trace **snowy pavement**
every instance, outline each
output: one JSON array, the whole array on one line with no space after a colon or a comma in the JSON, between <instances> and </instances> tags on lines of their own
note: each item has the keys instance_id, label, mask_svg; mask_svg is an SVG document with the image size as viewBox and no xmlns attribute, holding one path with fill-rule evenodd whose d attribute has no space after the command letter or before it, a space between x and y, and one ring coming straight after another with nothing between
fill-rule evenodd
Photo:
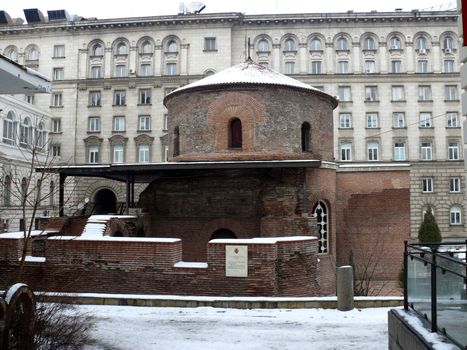
<instances>
[{"instance_id":1,"label":"snowy pavement","mask_svg":"<svg viewBox=\"0 0 467 350\"><path fill-rule=\"evenodd\" d=\"M97 340L95 345L85 350L127 350L131 349L146 350L239 350L267 349L276 350L297 350L312 349L317 350L388 349L387 328L387 314L390 308L355 309L346 313L331 309L226 309L206 307L194 308L171 308L82 305L78 309L96 316L96 327L92 333L92 337Z\"/></svg>"}]
</instances>

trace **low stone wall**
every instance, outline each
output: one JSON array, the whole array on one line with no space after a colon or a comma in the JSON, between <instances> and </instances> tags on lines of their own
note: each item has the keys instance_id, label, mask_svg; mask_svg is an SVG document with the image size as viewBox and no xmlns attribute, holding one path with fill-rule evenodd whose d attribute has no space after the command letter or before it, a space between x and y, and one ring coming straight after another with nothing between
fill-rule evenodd
<instances>
[{"instance_id":1,"label":"low stone wall","mask_svg":"<svg viewBox=\"0 0 467 350\"><path fill-rule=\"evenodd\" d=\"M315 237L301 237L261 238L238 240L213 240L208 243L206 263L182 263L182 244L180 239L162 238L127 238L105 237L95 240L86 239L79 237L49 237L45 242L44 255L41 260L36 257L28 258L23 275L23 280L36 290L64 292L125 293L151 294L249 296L311 296L320 295L318 258L317 260L318 243ZM246 246L248 252L247 277L226 277L226 250L227 246ZM11 247L8 254L1 255L0 272L2 276L14 274L18 266L19 256L15 252L17 246L21 244L21 239L0 240L0 246L6 241Z\"/></svg>"}]
</instances>

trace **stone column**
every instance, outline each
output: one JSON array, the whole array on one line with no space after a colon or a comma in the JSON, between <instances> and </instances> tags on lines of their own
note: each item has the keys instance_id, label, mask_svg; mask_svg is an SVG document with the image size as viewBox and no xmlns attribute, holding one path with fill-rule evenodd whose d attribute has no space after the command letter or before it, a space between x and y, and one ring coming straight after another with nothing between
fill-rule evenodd
<instances>
[{"instance_id":1,"label":"stone column","mask_svg":"<svg viewBox=\"0 0 467 350\"><path fill-rule=\"evenodd\" d=\"M135 76L135 75L137 71L136 67L136 63L137 59L136 58L137 52L137 48L134 44L130 47L129 52L128 63L128 67L129 71L128 71L130 76Z\"/></svg>"},{"instance_id":2,"label":"stone column","mask_svg":"<svg viewBox=\"0 0 467 350\"><path fill-rule=\"evenodd\" d=\"M362 71L361 67L362 65L360 61L360 46L359 42L352 42L352 51L351 55L352 59L352 72L355 73L361 73Z\"/></svg>"},{"instance_id":3,"label":"stone column","mask_svg":"<svg viewBox=\"0 0 467 350\"><path fill-rule=\"evenodd\" d=\"M183 75L188 75L188 58L189 48L189 44L182 44L181 47L180 66L180 74ZM202 74L204 72L199 72L199 74Z\"/></svg>"},{"instance_id":4,"label":"stone column","mask_svg":"<svg viewBox=\"0 0 467 350\"><path fill-rule=\"evenodd\" d=\"M326 73L331 74L333 74L335 72L335 68L336 62L333 55L333 50L334 46L332 42L330 43L326 43L325 46L325 56L326 64L325 62L326 68Z\"/></svg>"},{"instance_id":5,"label":"stone column","mask_svg":"<svg viewBox=\"0 0 467 350\"><path fill-rule=\"evenodd\" d=\"M280 44L276 43L275 42L272 46L273 53L272 54L273 59L272 64L272 70L279 72L281 72L284 70L282 69L281 68L280 49Z\"/></svg>"},{"instance_id":6,"label":"stone column","mask_svg":"<svg viewBox=\"0 0 467 350\"><path fill-rule=\"evenodd\" d=\"M154 58L154 76L159 76L161 75L162 55L163 55L162 48L162 44L161 46L160 43L155 45Z\"/></svg>"},{"instance_id":7,"label":"stone column","mask_svg":"<svg viewBox=\"0 0 467 350\"><path fill-rule=\"evenodd\" d=\"M299 43L299 73L302 74L306 74L307 72L307 46L306 42L304 43Z\"/></svg>"},{"instance_id":8,"label":"stone column","mask_svg":"<svg viewBox=\"0 0 467 350\"><path fill-rule=\"evenodd\" d=\"M380 42L379 45L379 50L378 54L379 58L379 72L382 73L387 73L388 71L388 62L387 47L387 43L385 42Z\"/></svg>"},{"instance_id":9,"label":"stone column","mask_svg":"<svg viewBox=\"0 0 467 350\"><path fill-rule=\"evenodd\" d=\"M405 57L406 61L406 69L407 73L414 73L414 62L415 58L414 57L413 42L406 42L406 53Z\"/></svg>"},{"instance_id":10,"label":"stone column","mask_svg":"<svg viewBox=\"0 0 467 350\"><path fill-rule=\"evenodd\" d=\"M441 57L440 50L440 43L438 42L433 42L432 45L432 55L431 53L432 61L432 72L435 73L441 73L441 68L440 55Z\"/></svg>"},{"instance_id":11,"label":"stone column","mask_svg":"<svg viewBox=\"0 0 467 350\"><path fill-rule=\"evenodd\" d=\"M108 43L108 46L105 50L104 55L105 55L104 60L104 70L103 74L104 78L109 78L113 76L113 67L112 62L113 64L112 55L113 57L112 46L111 48L110 43Z\"/></svg>"},{"instance_id":12,"label":"stone column","mask_svg":"<svg viewBox=\"0 0 467 350\"><path fill-rule=\"evenodd\" d=\"M337 307L339 311L351 311L354 307L354 294L353 271L353 266L342 266L337 269L337 284L336 282L337 290Z\"/></svg>"}]
</instances>

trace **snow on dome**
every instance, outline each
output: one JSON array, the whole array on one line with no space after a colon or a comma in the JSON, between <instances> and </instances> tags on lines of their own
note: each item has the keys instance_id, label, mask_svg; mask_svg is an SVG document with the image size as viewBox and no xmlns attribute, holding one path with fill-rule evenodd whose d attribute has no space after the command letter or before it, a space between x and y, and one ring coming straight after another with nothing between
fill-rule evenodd
<instances>
[{"instance_id":1,"label":"snow on dome","mask_svg":"<svg viewBox=\"0 0 467 350\"><path fill-rule=\"evenodd\" d=\"M167 95L168 96L183 91L203 87L221 85L244 84L275 85L297 88L323 93L323 92L309 85L287 76L269 69L251 60L249 60L229 68L210 76L179 88Z\"/></svg>"}]
</instances>

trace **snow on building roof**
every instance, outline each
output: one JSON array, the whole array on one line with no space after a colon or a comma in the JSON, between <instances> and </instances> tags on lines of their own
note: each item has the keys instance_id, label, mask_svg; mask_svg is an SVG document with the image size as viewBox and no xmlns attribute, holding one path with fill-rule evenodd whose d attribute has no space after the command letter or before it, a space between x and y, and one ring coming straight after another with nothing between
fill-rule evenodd
<instances>
[{"instance_id":1,"label":"snow on building roof","mask_svg":"<svg viewBox=\"0 0 467 350\"><path fill-rule=\"evenodd\" d=\"M326 95L333 99L337 106L337 100L322 91L302 82L272 70L250 60L244 62L221 71L213 75L209 76L190 84L181 87L173 91L166 96L166 98L183 91L204 87L228 85L241 85L246 84L283 86L301 89L315 92ZM164 98L164 106L166 100Z\"/></svg>"}]
</instances>

